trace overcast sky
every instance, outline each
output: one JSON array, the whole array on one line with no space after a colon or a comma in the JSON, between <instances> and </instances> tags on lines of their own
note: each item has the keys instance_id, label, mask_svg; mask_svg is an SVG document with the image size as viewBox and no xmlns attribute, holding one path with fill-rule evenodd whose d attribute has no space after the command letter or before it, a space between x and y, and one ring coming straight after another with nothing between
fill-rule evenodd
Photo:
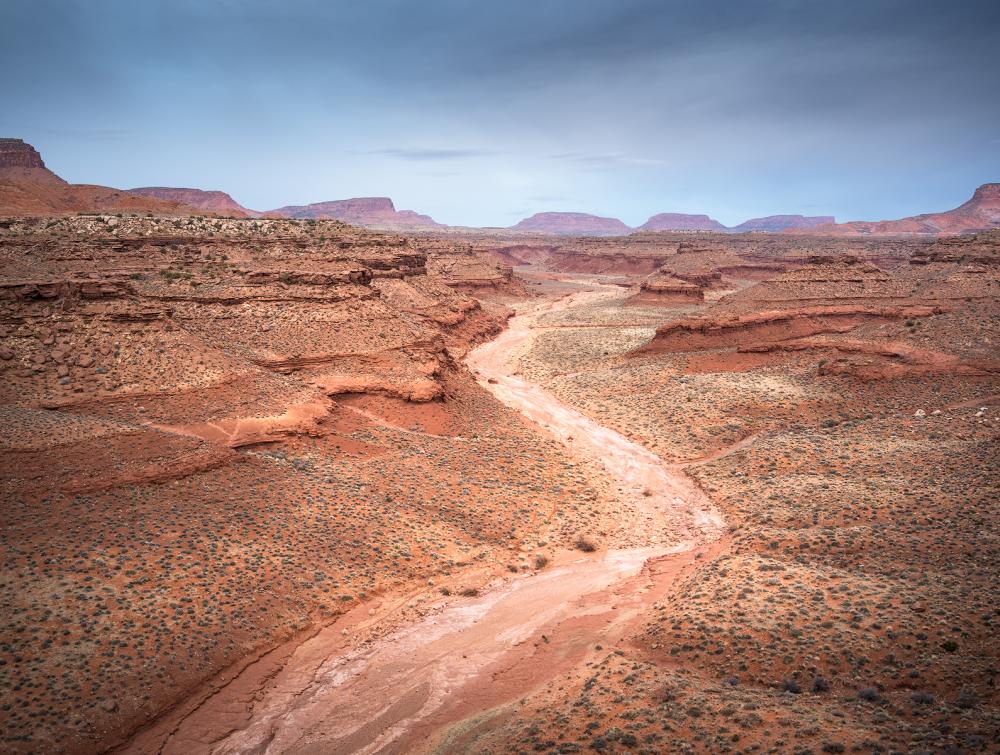
<instances>
[{"instance_id":1,"label":"overcast sky","mask_svg":"<svg viewBox=\"0 0 1000 755\"><path fill-rule=\"evenodd\" d=\"M889 218L956 207L981 183L1000 180L1000 8L998 0L725 0L351 0L173 0L3 0L0 12L0 70L4 71L0 135L20 137L38 147L49 167L68 180L124 187L160 185L223 189L254 210L356 196L389 195L399 208L414 209L450 224L507 225L537 211L579 211L615 216L634 226L656 212L707 213L729 225L769 213L833 214L840 220Z\"/></svg>"}]
</instances>

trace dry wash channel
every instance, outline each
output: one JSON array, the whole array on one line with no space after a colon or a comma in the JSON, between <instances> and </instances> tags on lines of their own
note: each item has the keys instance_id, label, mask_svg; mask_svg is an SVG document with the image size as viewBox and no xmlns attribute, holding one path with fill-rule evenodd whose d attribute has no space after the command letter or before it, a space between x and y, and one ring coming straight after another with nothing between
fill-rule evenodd
<instances>
[{"instance_id":1,"label":"dry wash channel","mask_svg":"<svg viewBox=\"0 0 1000 755\"><path fill-rule=\"evenodd\" d=\"M499 337L473 351L466 360L481 384L500 400L561 439L578 457L600 461L619 485L633 540L623 546L560 558L539 573L512 578L480 596L459 599L434 610L416 622L351 648L349 634L377 626L392 610L361 607L309 639L285 650L279 659L263 659L267 670L250 665L240 675L220 683L200 704L153 727L132 742L128 751L175 753L314 753L468 751L479 735L505 716L520 697L595 657L602 643L612 645L635 629L643 613L694 560L695 553L719 540L724 524L705 495L686 476L640 446L595 422L516 374L516 355L531 341L534 322L545 313L616 295L609 287L599 287L544 303L527 305Z\"/></svg>"}]
</instances>

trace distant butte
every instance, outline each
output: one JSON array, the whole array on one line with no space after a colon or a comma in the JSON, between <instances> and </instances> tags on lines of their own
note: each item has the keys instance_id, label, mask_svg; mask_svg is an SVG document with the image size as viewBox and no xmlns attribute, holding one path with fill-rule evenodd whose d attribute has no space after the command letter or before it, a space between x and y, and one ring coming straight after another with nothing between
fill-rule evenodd
<instances>
[{"instance_id":1,"label":"distant butte","mask_svg":"<svg viewBox=\"0 0 1000 755\"><path fill-rule=\"evenodd\" d=\"M363 197L286 206L265 212L253 211L239 204L227 192L175 187L143 187L127 190L92 185L70 184L47 168L36 148L18 138L0 138L0 215L34 215L88 212L151 212L166 215L218 214L233 217L261 217L342 221L357 226L380 230L407 232L444 230L450 228L427 215L408 210L397 210L389 197ZM980 185L970 200L950 211L924 214L895 220L836 223L834 216L776 215L750 219L731 228L704 214L658 213L634 230L617 218L574 212L542 212L531 216L506 229L493 230L565 236L615 237L637 232L794 233L818 236L944 236L969 234L1000 228L1000 182Z\"/></svg>"}]
</instances>

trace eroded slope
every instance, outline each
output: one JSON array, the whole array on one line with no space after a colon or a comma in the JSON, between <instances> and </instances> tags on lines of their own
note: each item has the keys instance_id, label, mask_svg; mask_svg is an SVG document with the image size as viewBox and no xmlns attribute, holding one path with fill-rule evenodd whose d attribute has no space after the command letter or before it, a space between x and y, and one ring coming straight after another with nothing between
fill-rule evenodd
<instances>
[{"instance_id":1,"label":"eroded slope","mask_svg":"<svg viewBox=\"0 0 1000 755\"><path fill-rule=\"evenodd\" d=\"M4 221L0 236L0 346L3 496L0 590L3 612L0 653L0 730L5 751L100 751L120 740L230 664L247 663L285 638L322 626L366 599L433 581L457 594L495 576L534 569L536 554L568 542L593 521L604 494L601 471L581 465L483 392L457 365L456 357L500 328L506 313L456 290L462 277L429 274L428 255L447 256L449 247L424 250L403 238L365 232L334 222L109 216ZM452 270L475 263L468 250L454 249L458 264L434 263ZM494 270L496 289L505 287L504 270L485 260L477 270Z\"/></svg>"}]
</instances>

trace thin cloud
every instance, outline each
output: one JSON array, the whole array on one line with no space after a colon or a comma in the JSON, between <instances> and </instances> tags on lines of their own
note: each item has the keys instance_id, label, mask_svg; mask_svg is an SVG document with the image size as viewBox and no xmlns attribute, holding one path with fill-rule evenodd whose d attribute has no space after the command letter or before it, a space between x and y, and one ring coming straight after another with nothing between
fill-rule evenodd
<instances>
[{"instance_id":1,"label":"thin cloud","mask_svg":"<svg viewBox=\"0 0 1000 755\"><path fill-rule=\"evenodd\" d=\"M617 153L598 153L573 152L550 155L552 159L574 163L585 168L595 170L607 170L620 167L652 166L664 164L662 160L642 157L634 157Z\"/></svg>"},{"instance_id":2,"label":"thin cloud","mask_svg":"<svg viewBox=\"0 0 1000 755\"><path fill-rule=\"evenodd\" d=\"M373 150L363 154L380 155L393 158L411 161L439 161L468 159L496 155L496 151L484 149L456 149L434 148L385 148L387 149Z\"/></svg>"}]
</instances>

